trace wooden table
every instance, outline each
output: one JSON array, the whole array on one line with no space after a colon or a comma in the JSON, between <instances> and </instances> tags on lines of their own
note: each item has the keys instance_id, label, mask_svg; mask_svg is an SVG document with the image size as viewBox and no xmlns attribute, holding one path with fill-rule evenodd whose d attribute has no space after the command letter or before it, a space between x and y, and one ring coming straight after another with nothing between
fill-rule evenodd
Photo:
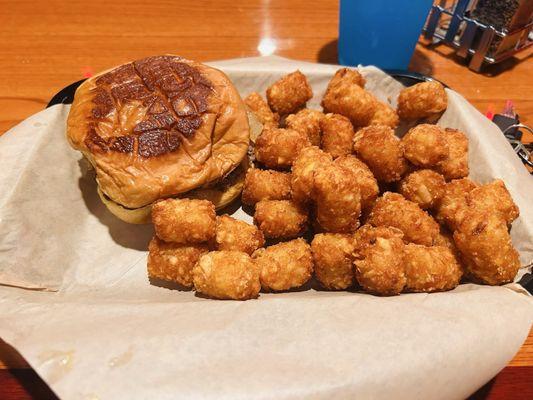
<instances>
[{"instance_id":1,"label":"wooden table","mask_svg":"<svg viewBox=\"0 0 533 400\"><path fill-rule=\"evenodd\" d=\"M161 53L173 53L201 61L258 55L262 38L272 39L276 54L296 59L336 64L336 42L338 25L338 0L311 1L307 0L183 0L175 2L131 0L127 2L97 1L0 1L0 134L30 115L43 109L53 94L66 85L87 75L130 60ZM489 109L499 112L507 99L512 99L524 123L533 125L533 59L522 56L524 60L512 59L481 74L471 72L446 48L429 49L419 44L410 64L412 70L436 77L461 93L484 114ZM533 331L518 354L498 376L473 396L480 399L533 398ZM46 386L19 356L0 340L0 399L50 398L52 394Z\"/></svg>"}]
</instances>

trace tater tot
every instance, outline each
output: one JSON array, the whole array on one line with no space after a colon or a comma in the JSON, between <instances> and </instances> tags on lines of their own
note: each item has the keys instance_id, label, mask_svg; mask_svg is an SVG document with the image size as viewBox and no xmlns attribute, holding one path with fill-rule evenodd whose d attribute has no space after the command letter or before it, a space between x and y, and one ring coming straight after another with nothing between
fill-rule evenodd
<instances>
[{"instance_id":1,"label":"tater tot","mask_svg":"<svg viewBox=\"0 0 533 400\"><path fill-rule=\"evenodd\" d=\"M321 104L326 112L340 114L350 119L354 127L358 127L367 126L375 112L377 105L377 101L373 95L363 89L360 85L359 74L347 68L337 72L329 83Z\"/></svg>"},{"instance_id":2,"label":"tater tot","mask_svg":"<svg viewBox=\"0 0 533 400\"><path fill-rule=\"evenodd\" d=\"M313 185L313 194L316 205L316 222L324 231L338 233L347 233L355 231L359 225L359 218L361 211L361 194L357 183L352 177L350 171L343 167L333 163L319 166L314 174Z\"/></svg>"},{"instance_id":3,"label":"tater tot","mask_svg":"<svg viewBox=\"0 0 533 400\"><path fill-rule=\"evenodd\" d=\"M505 221L500 214L487 211L469 210L453 235L455 243L461 254L466 270L467 276L474 281L491 285L497 285L512 282L520 267L519 254L513 246Z\"/></svg>"},{"instance_id":4,"label":"tater tot","mask_svg":"<svg viewBox=\"0 0 533 400\"><path fill-rule=\"evenodd\" d=\"M243 221L237 220L227 215L218 216L217 219L215 242L217 250L231 250L244 252L250 255L256 250L265 245L265 240L263 234L258 228Z\"/></svg>"},{"instance_id":5,"label":"tater tot","mask_svg":"<svg viewBox=\"0 0 533 400\"><path fill-rule=\"evenodd\" d=\"M313 94L312 89L307 80L307 77L298 70L283 77L270 86L266 92L267 100L269 105L272 110L282 115L293 113L305 106L307 101L312 98Z\"/></svg>"},{"instance_id":6,"label":"tater tot","mask_svg":"<svg viewBox=\"0 0 533 400\"><path fill-rule=\"evenodd\" d=\"M169 242L165 242L154 236L149 244L149 252L147 264L148 273L148 277L177 283L185 287L192 287L192 269L200 257L209 251L207 244L181 244Z\"/></svg>"},{"instance_id":7,"label":"tater tot","mask_svg":"<svg viewBox=\"0 0 533 400\"><path fill-rule=\"evenodd\" d=\"M446 183L444 177L435 171L424 169L415 171L405 176L399 184L399 193L403 195L406 199L416 203L423 209L428 209L433 208L442 197L444 195Z\"/></svg>"},{"instance_id":8,"label":"tater tot","mask_svg":"<svg viewBox=\"0 0 533 400\"><path fill-rule=\"evenodd\" d=\"M259 269L248 254L238 251L227 251L213 251L201 256L197 263L193 269L193 280L196 291L212 298L221 299L248 300L257 297L260 290Z\"/></svg>"},{"instance_id":9,"label":"tater tot","mask_svg":"<svg viewBox=\"0 0 533 400\"><path fill-rule=\"evenodd\" d=\"M356 133L354 145L354 149L357 155L370 169L377 180L384 182L392 182L400 180L402 176L406 173L408 166L407 162L403 155L403 148L399 139L394 135L394 131L389 127L381 125L376 125L361 129Z\"/></svg>"},{"instance_id":10,"label":"tater tot","mask_svg":"<svg viewBox=\"0 0 533 400\"><path fill-rule=\"evenodd\" d=\"M474 189L467 194L466 201L468 207L481 211L485 210L486 211L500 214L509 226L519 215L519 210L512 198L503 181L498 179Z\"/></svg>"},{"instance_id":11,"label":"tater tot","mask_svg":"<svg viewBox=\"0 0 533 400\"><path fill-rule=\"evenodd\" d=\"M321 138L321 132L320 121L323 119L324 115L321 111L309 109L306 108L299 111L295 114L288 115L285 120L285 123L288 128L304 132L308 137L311 144L319 147Z\"/></svg>"},{"instance_id":12,"label":"tater tot","mask_svg":"<svg viewBox=\"0 0 533 400\"><path fill-rule=\"evenodd\" d=\"M353 285L355 279L352 262L353 263L354 240L351 234L334 234L328 233L326 234L318 234L314 236L311 246L313 255L315 276L322 286L327 289L334 290L343 290Z\"/></svg>"},{"instance_id":13,"label":"tater tot","mask_svg":"<svg viewBox=\"0 0 533 400\"><path fill-rule=\"evenodd\" d=\"M356 246L355 257L355 273L357 281L364 290L371 293L381 295L395 295L401 293L405 285L406 280L403 262L403 254L405 245L396 229L383 227L375 228L364 226L364 233L355 236L358 238Z\"/></svg>"},{"instance_id":14,"label":"tater tot","mask_svg":"<svg viewBox=\"0 0 533 400\"><path fill-rule=\"evenodd\" d=\"M335 158L352 153L354 136L355 135L353 127L349 119L339 114L330 114L332 113L324 115L326 116L320 121L320 127L322 132L321 147L324 151L330 154Z\"/></svg>"},{"instance_id":15,"label":"tater tot","mask_svg":"<svg viewBox=\"0 0 533 400\"><path fill-rule=\"evenodd\" d=\"M339 84L343 82L349 82L357 85L364 89L366 81L362 75L358 71L354 69L344 68L340 68L342 69L337 70L333 77L332 77L328 85L335 86Z\"/></svg>"},{"instance_id":16,"label":"tater tot","mask_svg":"<svg viewBox=\"0 0 533 400\"><path fill-rule=\"evenodd\" d=\"M447 247L441 246L437 246L429 247L410 243L405 246L403 259L405 267L406 282L405 291L410 292L430 292L451 290L458 285L462 276L462 268L457 262L454 255Z\"/></svg>"},{"instance_id":17,"label":"tater tot","mask_svg":"<svg viewBox=\"0 0 533 400\"><path fill-rule=\"evenodd\" d=\"M307 136L305 133L291 129L265 128L255 142L255 159L269 168L287 168L291 166L294 160L302 149L311 145Z\"/></svg>"},{"instance_id":18,"label":"tater tot","mask_svg":"<svg viewBox=\"0 0 533 400\"><path fill-rule=\"evenodd\" d=\"M404 238L406 241L424 245L431 246L439 233L439 225L432 217L420 208L417 204L406 199L401 195L397 193L386 192L381 198L378 198L368 218L368 223L374 226L390 226L400 229L404 234Z\"/></svg>"},{"instance_id":19,"label":"tater tot","mask_svg":"<svg viewBox=\"0 0 533 400\"><path fill-rule=\"evenodd\" d=\"M294 240L277 244L266 248L259 249L253 254L253 258L260 271L260 280L263 290L281 291L299 287L303 285L311 278L313 271L313 264L312 253L310 247L301 237Z\"/></svg>"},{"instance_id":20,"label":"tater tot","mask_svg":"<svg viewBox=\"0 0 533 400\"><path fill-rule=\"evenodd\" d=\"M152 220L156 234L159 238L167 242L186 243L195 243L210 241L215 235L216 220L215 206L209 200L187 199L166 199L155 202L152 207Z\"/></svg>"},{"instance_id":21,"label":"tater tot","mask_svg":"<svg viewBox=\"0 0 533 400\"><path fill-rule=\"evenodd\" d=\"M404 150L404 156L412 163L417 166L427 168L435 166L449 156L449 147L446 138L446 134L444 130L436 125L426 124L421 124L410 129L406 135L402 138L402 142Z\"/></svg>"},{"instance_id":22,"label":"tater tot","mask_svg":"<svg viewBox=\"0 0 533 400\"><path fill-rule=\"evenodd\" d=\"M255 168L249 168L246 174L242 196L242 202L247 205L253 206L258 202L262 200L281 200L290 199L291 195L291 174L270 170L262 170Z\"/></svg>"},{"instance_id":23,"label":"tater tot","mask_svg":"<svg viewBox=\"0 0 533 400\"><path fill-rule=\"evenodd\" d=\"M311 200L311 196L313 188L313 175L315 170L321 165L330 163L332 160L332 156L315 146L311 146L303 149L293 163L291 177L291 194L293 201L303 204L307 203Z\"/></svg>"},{"instance_id":24,"label":"tater tot","mask_svg":"<svg viewBox=\"0 0 533 400\"><path fill-rule=\"evenodd\" d=\"M399 126L399 118L397 112L389 105L383 102L377 101L376 110L369 122L368 125L383 125L388 126L394 129Z\"/></svg>"},{"instance_id":25,"label":"tater tot","mask_svg":"<svg viewBox=\"0 0 533 400\"><path fill-rule=\"evenodd\" d=\"M265 127L277 128L279 124L279 114L272 112L266 101L264 100L260 94L256 92L251 92L244 100L246 104L250 109L256 116L257 118L263 125Z\"/></svg>"},{"instance_id":26,"label":"tater tot","mask_svg":"<svg viewBox=\"0 0 533 400\"><path fill-rule=\"evenodd\" d=\"M369 212L373 206L376 199L379 193L379 188L376 180L367 165L356 157L351 155L348 155L337 158L334 163L348 169L351 173L355 182L360 190L361 200L361 208L363 213Z\"/></svg>"},{"instance_id":27,"label":"tater tot","mask_svg":"<svg viewBox=\"0 0 533 400\"><path fill-rule=\"evenodd\" d=\"M404 235L402 231L396 228L387 226L379 226L375 227L369 224L365 224L358 229L353 235L355 246L354 254L359 254L361 250L367 247L371 244L375 243L375 240L379 237L388 239L393 237L403 239Z\"/></svg>"},{"instance_id":28,"label":"tater tot","mask_svg":"<svg viewBox=\"0 0 533 400\"><path fill-rule=\"evenodd\" d=\"M397 110L399 117L403 120L411 121L420 119L433 117L445 111L447 107L447 96L444 88L442 84L435 81L420 83L404 89L399 93Z\"/></svg>"},{"instance_id":29,"label":"tater tot","mask_svg":"<svg viewBox=\"0 0 533 400\"><path fill-rule=\"evenodd\" d=\"M302 206L297 203L287 200L262 200L256 204L254 216L254 222L259 228L266 238L287 239L294 238L302 234L307 230L308 224L308 219L307 210Z\"/></svg>"},{"instance_id":30,"label":"tater tot","mask_svg":"<svg viewBox=\"0 0 533 400\"><path fill-rule=\"evenodd\" d=\"M446 140L448 144L449 154L447 158L440 162L435 167L435 169L444 176L447 181L462 178L468 176L469 172L468 157L468 140L465 134L458 130L449 128L445 128L446 136Z\"/></svg>"},{"instance_id":31,"label":"tater tot","mask_svg":"<svg viewBox=\"0 0 533 400\"><path fill-rule=\"evenodd\" d=\"M475 189L477 186L474 182L467 178L453 180L446 184L444 193L437 205L435 211L435 217L439 223L446 225L451 231L454 231L461 221L468 207L466 200L468 193Z\"/></svg>"}]
</instances>

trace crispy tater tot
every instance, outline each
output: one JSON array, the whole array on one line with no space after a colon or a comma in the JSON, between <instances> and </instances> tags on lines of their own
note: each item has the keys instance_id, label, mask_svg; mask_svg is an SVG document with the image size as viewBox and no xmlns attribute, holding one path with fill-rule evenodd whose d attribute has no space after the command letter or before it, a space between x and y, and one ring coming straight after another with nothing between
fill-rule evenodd
<instances>
[{"instance_id":1,"label":"crispy tater tot","mask_svg":"<svg viewBox=\"0 0 533 400\"><path fill-rule=\"evenodd\" d=\"M332 77L328 85L334 86L340 84L344 81L345 82L350 82L359 86L364 89L366 81L362 75L355 69L343 68L337 70L333 77Z\"/></svg>"},{"instance_id":2,"label":"crispy tater tot","mask_svg":"<svg viewBox=\"0 0 533 400\"><path fill-rule=\"evenodd\" d=\"M406 199L416 203L423 209L428 209L434 207L440 199L444 195L446 183L444 177L435 171L425 169L415 171L405 176L399 184L399 193L403 195Z\"/></svg>"},{"instance_id":3,"label":"crispy tater tot","mask_svg":"<svg viewBox=\"0 0 533 400\"><path fill-rule=\"evenodd\" d=\"M195 243L210 241L215 235L216 218L215 207L209 200L187 199L166 199L155 202L152 207L152 220L156 234L159 238L167 242L186 243Z\"/></svg>"},{"instance_id":4,"label":"crispy tater tot","mask_svg":"<svg viewBox=\"0 0 533 400\"><path fill-rule=\"evenodd\" d=\"M299 109L305 107L307 101L312 98L313 94L312 89L304 75L298 70L294 72L284 76L269 87L266 92L268 103L272 110L282 115L293 113Z\"/></svg>"},{"instance_id":5,"label":"crispy tater tot","mask_svg":"<svg viewBox=\"0 0 533 400\"><path fill-rule=\"evenodd\" d=\"M402 138L402 142L404 149L404 156L412 163L417 166L427 168L435 166L440 162L446 159L449 155L449 147L446 138L446 134L444 130L436 125L426 124L420 124L410 129L406 135Z\"/></svg>"},{"instance_id":6,"label":"crispy tater tot","mask_svg":"<svg viewBox=\"0 0 533 400\"><path fill-rule=\"evenodd\" d=\"M237 220L227 215L217 216L217 220L215 242L217 250L232 250L245 252L250 255L256 250L265 244L264 236L258 228L243 221Z\"/></svg>"},{"instance_id":7,"label":"crispy tater tot","mask_svg":"<svg viewBox=\"0 0 533 400\"><path fill-rule=\"evenodd\" d=\"M434 246L442 246L448 248L452 253L456 261L460 266L464 266L458 249L453 238L453 233L450 232L446 227L441 225L440 233L437 236L434 242Z\"/></svg>"},{"instance_id":8,"label":"crispy tater tot","mask_svg":"<svg viewBox=\"0 0 533 400\"><path fill-rule=\"evenodd\" d=\"M365 291L380 295L395 295L400 293L404 288L406 281L403 262L404 243L401 238L401 234L394 228L383 227L373 228L365 225L361 234L356 233L355 270L356 279L359 284Z\"/></svg>"},{"instance_id":9,"label":"crispy tater tot","mask_svg":"<svg viewBox=\"0 0 533 400\"><path fill-rule=\"evenodd\" d=\"M390 127L394 130L399 124L399 118L396 110L389 105L383 102L377 101L376 110L369 122L368 125L385 125Z\"/></svg>"},{"instance_id":10,"label":"crispy tater tot","mask_svg":"<svg viewBox=\"0 0 533 400\"><path fill-rule=\"evenodd\" d=\"M468 156L468 140L465 134L458 130L445 127L446 139L449 149L449 154L447 158L435 165L435 169L444 176L446 180L457 179L465 177L469 175Z\"/></svg>"},{"instance_id":11,"label":"crispy tater tot","mask_svg":"<svg viewBox=\"0 0 533 400\"><path fill-rule=\"evenodd\" d=\"M339 114L333 114L331 113L326 115L320 122L320 127L322 132L321 145L322 149L328 153L334 158L352 153L354 136L355 135L353 127L349 119Z\"/></svg>"},{"instance_id":12,"label":"crispy tater tot","mask_svg":"<svg viewBox=\"0 0 533 400\"><path fill-rule=\"evenodd\" d=\"M295 114L288 115L285 120L285 123L288 128L304 132L308 137L311 144L316 146L320 146L321 134L320 120L321 121L325 115L320 111L306 108L299 111Z\"/></svg>"},{"instance_id":13,"label":"crispy tater tot","mask_svg":"<svg viewBox=\"0 0 533 400\"><path fill-rule=\"evenodd\" d=\"M450 290L456 287L459 283L462 276L462 268L457 262L451 250L443 246L437 246L429 247L410 243L405 246L403 259L405 267L406 282L405 291L410 292L429 292Z\"/></svg>"},{"instance_id":14,"label":"crispy tater tot","mask_svg":"<svg viewBox=\"0 0 533 400\"><path fill-rule=\"evenodd\" d=\"M255 115L264 127L268 127L277 128L279 124L279 114L272 112L266 101L264 100L260 94L256 92L251 92L244 100L246 104Z\"/></svg>"},{"instance_id":15,"label":"crispy tater tot","mask_svg":"<svg viewBox=\"0 0 533 400\"><path fill-rule=\"evenodd\" d=\"M196 291L212 298L221 299L248 300L257 297L260 290L259 269L248 254L238 251L213 251L201 256L197 263L193 269L193 280Z\"/></svg>"},{"instance_id":16,"label":"crispy tater tot","mask_svg":"<svg viewBox=\"0 0 533 400\"><path fill-rule=\"evenodd\" d=\"M326 234L319 234L315 235L311 245L313 255L315 276L324 288L332 290L343 290L353 285L355 279L353 268L353 262L354 240L352 235L346 234L336 234L328 233Z\"/></svg>"},{"instance_id":17,"label":"crispy tater tot","mask_svg":"<svg viewBox=\"0 0 533 400\"><path fill-rule=\"evenodd\" d=\"M265 128L257 139L254 147L256 160L263 164L269 168L287 168L291 166L294 160L302 149L311 145L307 136L305 133L291 129Z\"/></svg>"},{"instance_id":18,"label":"crispy tater tot","mask_svg":"<svg viewBox=\"0 0 533 400\"><path fill-rule=\"evenodd\" d=\"M371 210L379 193L379 188L376 180L367 165L356 157L351 155L348 155L337 158L334 163L347 169L352 173L354 181L355 181L360 191L362 212L365 214Z\"/></svg>"},{"instance_id":19,"label":"crispy tater tot","mask_svg":"<svg viewBox=\"0 0 533 400\"><path fill-rule=\"evenodd\" d=\"M435 81L420 83L402 90L399 95L398 100L398 106L397 110L399 117L403 120L409 120L409 121L432 117L436 116L446 110L447 106L447 96L442 84Z\"/></svg>"},{"instance_id":20,"label":"crispy tater tot","mask_svg":"<svg viewBox=\"0 0 533 400\"><path fill-rule=\"evenodd\" d=\"M399 228L404 234L404 239L409 242L431 246L439 233L439 225L432 217L420 208L417 204L406 199L398 193L386 192L383 196L377 199L368 219L368 223L374 226L389 226Z\"/></svg>"},{"instance_id":21,"label":"crispy tater tot","mask_svg":"<svg viewBox=\"0 0 533 400\"><path fill-rule=\"evenodd\" d=\"M246 174L242 196L242 201L244 204L253 206L258 202L262 200L281 200L290 199L291 195L291 174L272 170L262 170L255 168L249 168Z\"/></svg>"},{"instance_id":22,"label":"crispy tater tot","mask_svg":"<svg viewBox=\"0 0 533 400\"><path fill-rule=\"evenodd\" d=\"M485 210L491 212L500 214L509 226L519 215L519 210L502 180L498 179L474 189L467 194L466 201L468 207L481 211Z\"/></svg>"},{"instance_id":23,"label":"crispy tater tot","mask_svg":"<svg viewBox=\"0 0 533 400\"><path fill-rule=\"evenodd\" d=\"M359 225L359 218L361 211L361 195L358 184L353 178L349 170L337 164L331 163L322 165L314 172L313 187L313 194L316 205L316 221L323 230L328 232L343 233L347 233L355 231Z\"/></svg>"},{"instance_id":24,"label":"crispy tater tot","mask_svg":"<svg viewBox=\"0 0 533 400\"><path fill-rule=\"evenodd\" d=\"M350 119L354 127L367 126L375 112L377 105L377 101L373 95L363 89L360 85L359 74L354 71L346 69L342 69L336 73L329 83L321 104L326 112L340 114Z\"/></svg>"},{"instance_id":25,"label":"crispy tater tot","mask_svg":"<svg viewBox=\"0 0 533 400\"><path fill-rule=\"evenodd\" d=\"M258 249L253 255L253 258L260 271L260 280L263 290L281 291L299 287L303 285L310 279L313 272L313 262L311 248L301 237L288 242L281 243L265 248Z\"/></svg>"},{"instance_id":26,"label":"crispy tater tot","mask_svg":"<svg viewBox=\"0 0 533 400\"><path fill-rule=\"evenodd\" d=\"M256 204L254 216L254 222L259 228L266 238L291 239L300 235L306 231L308 226L308 219L307 210L302 206L297 203L287 200L262 200Z\"/></svg>"},{"instance_id":27,"label":"crispy tater tot","mask_svg":"<svg viewBox=\"0 0 533 400\"><path fill-rule=\"evenodd\" d=\"M209 251L207 244L181 244L163 241L155 235L149 243L149 252L147 264L148 276L153 279L159 279L171 282L175 282L185 287L192 287L192 269L200 257Z\"/></svg>"},{"instance_id":28,"label":"crispy tater tot","mask_svg":"<svg viewBox=\"0 0 533 400\"><path fill-rule=\"evenodd\" d=\"M304 204L310 201L313 187L313 175L315 170L321 165L329 163L332 161L332 156L315 146L311 146L303 149L295 160L292 167L291 182L291 193L293 201Z\"/></svg>"},{"instance_id":29,"label":"crispy tater tot","mask_svg":"<svg viewBox=\"0 0 533 400\"><path fill-rule=\"evenodd\" d=\"M357 155L370 169L377 180L384 182L392 182L400 180L402 175L406 173L408 165L403 155L403 148L399 139L394 135L394 131L389 127L382 125L376 125L361 129L356 133L354 145L354 149Z\"/></svg>"},{"instance_id":30,"label":"crispy tater tot","mask_svg":"<svg viewBox=\"0 0 533 400\"><path fill-rule=\"evenodd\" d=\"M474 182L467 178L453 180L446 184L444 194L437 203L435 211L435 217L439 223L446 225L453 232L462 220L467 209L467 204L466 200L468 193L475 189L478 186Z\"/></svg>"},{"instance_id":31,"label":"crispy tater tot","mask_svg":"<svg viewBox=\"0 0 533 400\"><path fill-rule=\"evenodd\" d=\"M497 285L512 282L520 267L519 254L513 246L505 221L500 214L489 211L480 211L473 209L467 212L454 234L454 240L461 254L466 270L467 276L474 281L491 285Z\"/></svg>"}]
</instances>

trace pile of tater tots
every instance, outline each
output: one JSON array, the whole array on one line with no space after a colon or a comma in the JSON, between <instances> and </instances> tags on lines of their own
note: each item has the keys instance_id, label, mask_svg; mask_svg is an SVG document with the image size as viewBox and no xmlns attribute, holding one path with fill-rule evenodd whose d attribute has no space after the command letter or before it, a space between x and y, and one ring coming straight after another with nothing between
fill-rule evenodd
<instances>
[{"instance_id":1,"label":"pile of tater tots","mask_svg":"<svg viewBox=\"0 0 533 400\"><path fill-rule=\"evenodd\" d=\"M255 140L253 167L247 171L241 202L254 215L254 225L223 215L217 216L213 204L206 200L188 199L165 199L154 204L151 214L156 234L149 246L148 271L150 278L174 282L211 298L240 300L256 298L261 290L271 292L294 290L306 285L314 277L321 288L329 290L354 290L380 295L396 295L403 292L429 292L451 290L462 281L496 285L512 282L520 266L518 253L512 245L509 230L519 212L503 182L498 179L482 185L468 179L468 139L461 131L432 124L447 108L447 96L442 84L431 81L402 89L395 109L365 90L365 78L356 70L344 68L337 71L329 83L321 103L323 110L307 109L306 104L314 95L305 75L297 71L283 77L266 90L266 100L258 93L252 93L244 101L264 127ZM401 124L410 128L402 138L395 136L395 130Z\"/></svg>"}]
</instances>

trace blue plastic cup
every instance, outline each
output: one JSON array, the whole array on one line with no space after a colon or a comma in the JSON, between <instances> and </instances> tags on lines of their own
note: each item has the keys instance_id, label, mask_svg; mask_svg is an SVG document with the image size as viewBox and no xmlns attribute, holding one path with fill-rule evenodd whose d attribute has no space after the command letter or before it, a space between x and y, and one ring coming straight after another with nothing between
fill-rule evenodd
<instances>
[{"instance_id":1,"label":"blue plastic cup","mask_svg":"<svg viewBox=\"0 0 533 400\"><path fill-rule=\"evenodd\" d=\"M388 0L340 0L339 40L338 45L339 63L343 65L374 65L384 69L407 69L418 39L433 2L432 0L412 0L408 1Z\"/></svg>"}]
</instances>

